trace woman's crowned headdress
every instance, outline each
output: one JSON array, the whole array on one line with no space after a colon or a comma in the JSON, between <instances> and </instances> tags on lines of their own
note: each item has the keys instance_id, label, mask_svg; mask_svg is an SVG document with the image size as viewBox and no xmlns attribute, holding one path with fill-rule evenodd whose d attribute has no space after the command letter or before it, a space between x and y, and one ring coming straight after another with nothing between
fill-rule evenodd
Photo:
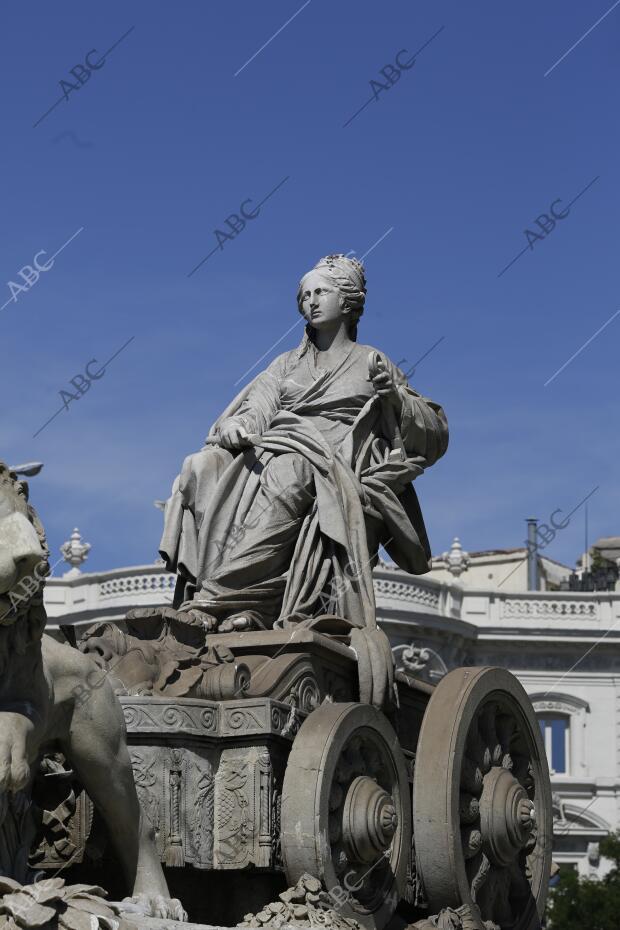
<instances>
[{"instance_id":1,"label":"woman's crowned headdress","mask_svg":"<svg viewBox=\"0 0 620 930\"><path fill-rule=\"evenodd\" d=\"M355 340L357 332L357 323L363 312L367 290L364 267L361 261L355 258L351 258L341 253L326 255L318 261L312 270L320 271L331 279L337 287L343 299L345 306L350 313L351 319L349 330L350 338ZM301 309L302 278L298 294L298 305Z\"/></svg>"},{"instance_id":2,"label":"woman's crowned headdress","mask_svg":"<svg viewBox=\"0 0 620 930\"><path fill-rule=\"evenodd\" d=\"M345 298L350 309L357 312L359 317L363 311L367 289L363 264L357 258L351 258L343 254L333 254L320 258L313 270L321 270L332 278Z\"/></svg>"}]
</instances>

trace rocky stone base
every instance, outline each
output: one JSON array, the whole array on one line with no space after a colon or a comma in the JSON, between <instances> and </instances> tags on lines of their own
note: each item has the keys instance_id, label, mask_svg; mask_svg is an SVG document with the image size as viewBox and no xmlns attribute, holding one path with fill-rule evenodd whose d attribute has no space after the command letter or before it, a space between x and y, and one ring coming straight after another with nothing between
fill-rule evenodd
<instances>
[{"instance_id":1,"label":"rocky stone base","mask_svg":"<svg viewBox=\"0 0 620 930\"><path fill-rule=\"evenodd\" d=\"M256 914L247 914L238 926L247 930L258 926L267 930L281 930L285 927L294 925L299 928L309 928L326 927L332 930L361 930L358 922L339 913L334 907L333 898L323 890L319 880L308 874L303 874L294 887L288 889L280 894L277 901L269 904Z\"/></svg>"},{"instance_id":2,"label":"rocky stone base","mask_svg":"<svg viewBox=\"0 0 620 930\"><path fill-rule=\"evenodd\" d=\"M199 924L191 922L179 922L170 920L155 918L132 918L131 926L131 930L164 930L231 930L231 928L211 925ZM298 925L283 924L280 930L299 930ZM261 930L260 925L256 924L251 930Z\"/></svg>"}]
</instances>

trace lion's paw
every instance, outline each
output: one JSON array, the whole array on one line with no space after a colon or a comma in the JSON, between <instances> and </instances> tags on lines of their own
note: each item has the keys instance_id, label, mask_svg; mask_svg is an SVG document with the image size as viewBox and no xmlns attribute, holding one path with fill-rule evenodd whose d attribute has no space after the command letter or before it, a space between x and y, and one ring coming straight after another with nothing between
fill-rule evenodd
<instances>
[{"instance_id":1,"label":"lion's paw","mask_svg":"<svg viewBox=\"0 0 620 930\"><path fill-rule=\"evenodd\" d=\"M26 746L28 737L33 728L32 722L26 717L20 714L9 712L0 712L0 791L16 792L24 788L30 779L30 766L27 756Z\"/></svg>"},{"instance_id":2,"label":"lion's paw","mask_svg":"<svg viewBox=\"0 0 620 930\"><path fill-rule=\"evenodd\" d=\"M178 899L172 899L159 895L140 894L123 899L121 903L121 908L126 904L131 905L126 909L129 911L138 911L145 916L163 919L182 921L187 921L187 915L181 903Z\"/></svg>"}]
</instances>

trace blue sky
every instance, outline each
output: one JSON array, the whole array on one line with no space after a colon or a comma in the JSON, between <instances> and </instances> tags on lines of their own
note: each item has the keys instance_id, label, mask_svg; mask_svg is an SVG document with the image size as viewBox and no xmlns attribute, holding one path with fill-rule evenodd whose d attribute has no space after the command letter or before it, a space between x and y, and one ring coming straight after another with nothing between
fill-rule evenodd
<instances>
[{"instance_id":1,"label":"blue sky","mask_svg":"<svg viewBox=\"0 0 620 930\"><path fill-rule=\"evenodd\" d=\"M0 291L8 301L19 270L62 249L51 268L0 312L2 339L0 457L9 461L42 460L46 466L31 488L55 551L76 524L93 547L88 567L93 570L154 561L162 522L152 500L166 496L184 455L199 448L213 420L245 381L240 377L267 351L263 364L300 341L300 324L268 351L298 319L295 297L299 277L322 255L335 251L367 253L368 299L358 336L409 367L441 338L411 377L414 388L444 404L452 430L449 453L417 483L434 551L440 554L457 534L468 550L522 545L526 518L570 510L598 485L589 505L590 538L620 532L618 401L620 315L545 387L545 383L620 307L618 245L618 113L620 6L613 10L545 77L556 61L611 7L611 2L362 2L326 0L167 4L110 1L106 4L5 4L2 11L3 149ZM217 244L215 233L245 200L247 213L280 184L255 217L192 275L188 274ZM373 94L371 84L404 48L411 55L435 35L400 79L344 125ZM35 437L92 358L92 372L132 338L103 375ZM584 547L583 507L545 552L570 564ZM98 70L41 120L89 52L93 63L122 37ZM558 212L591 185L545 236L534 221L551 208ZM526 228L542 235L502 276L498 273L527 245Z\"/></svg>"}]
</instances>

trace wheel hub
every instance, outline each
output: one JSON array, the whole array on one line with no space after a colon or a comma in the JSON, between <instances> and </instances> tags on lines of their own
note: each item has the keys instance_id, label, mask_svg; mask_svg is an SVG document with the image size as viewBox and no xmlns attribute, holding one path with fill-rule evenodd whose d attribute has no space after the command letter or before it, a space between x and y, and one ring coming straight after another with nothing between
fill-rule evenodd
<instances>
[{"instance_id":1,"label":"wheel hub","mask_svg":"<svg viewBox=\"0 0 620 930\"><path fill-rule=\"evenodd\" d=\"M343 806L342 834L344 847L350 862L369 863L377 859L390 846L398 825L398 817L392 796L368 776L358 776L350 783Z\"/></svg>"},{"instance_id":2,"label":"wheel hub","mask_svg":"<svg viewBox=\"0 0 620 930\"><path fill-rule=\"evenodd\" d=\"M502 867L509 865L529 842L535 822L535 809L524 788L507 769L495 766L484 776L482 795L480 799L480 812L483 846L488 857L495 865Z\"/></svg>"}]
</instances>

